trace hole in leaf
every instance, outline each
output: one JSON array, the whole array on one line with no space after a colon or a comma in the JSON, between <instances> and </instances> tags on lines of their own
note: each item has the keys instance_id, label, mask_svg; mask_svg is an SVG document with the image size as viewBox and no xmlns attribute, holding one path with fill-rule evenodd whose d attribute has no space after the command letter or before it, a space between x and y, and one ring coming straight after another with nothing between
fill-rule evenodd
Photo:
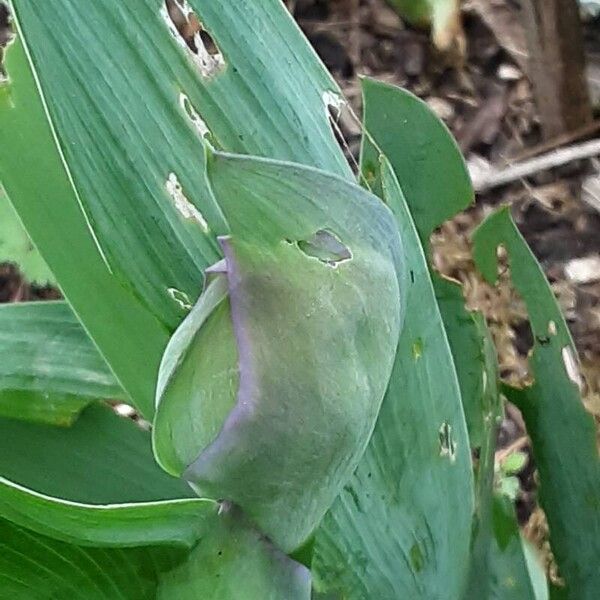
<instances>
[{"instance_id":1,"label":"hole in leaf","mask_svg":"<svg viewBox=\"0 0 600 600\"><path fill-rule=\"evenodd\" d=\"M187 311L191 310L192 306L193 306L191 300L188 295L184 292L175 288L168 288L167 291L170 297L183 309Z\"/></svg>"},{"instance_id":2,"label":"hole in leaf","mask_svg":"<svg viewBox=\"0 0 600 600\"><path fill-rule=\"evenodd\" d=\"M200 136L203 138L211 133L206 123L200 116L189 99L184 93L180 93L179 102L180 100L180 105L189 119L192 123Z\"/></svg>"},{"instance_id":3,"label":"hole in leaf","mask_svg":"<svg viewBox=\"0 0 600 600\"><path fill-rule=\"evenodd\" d=\"M165 185L167 191L179 213L186 219L195 221L202 229L204 233L209 233L209 228L208 223L200 212L196 207L185 195L182 187L177 177L174 173L170 173Z\"/></svg>"},{"instance_id":4,"label":"hole in leaf","mask_svg":"<svg viewBox=\"0 0 600 600\"><path fill-rule=\"evenodd\" d=\"M318 230L311 239L298 241L297 246L306 255L317 259L331 267L335 267L340 263L352 259L352 254L349 248L332 232L328 230Z\"/></svg>"},{"instance_id":5,"label":"hole in leaf","mask_svg":"<svg viewBox=\"0 0 600 600\"><path fill-rule=\"evenodd\" d=\"M451 462L455 460L456 450L456 445L453 439L452 427L445 421L440 427L439 432L440 456L450 458Z\"/></svg>"},{"instance_id":6,"label":"hole in leaf","mask_svg":"<svg viewBox=\"0 0 600 600\"><path fill-rule=\"evenodd\" d=\"M5 70L4 65L4 55L5 49L11 42L14 38L14 33L11 21L11 16L7 5L0 2L0 85L8 80L8 75Z\"/></svg>"},{"instance_id":7,"label":"hole in leaf","mask_svg":"<svg viewBox=\"0 0 600 600\"><path fill-rule=\"evenodd\" d=\"M325 91L322 96L327 116L335 138L349 163L355 175L358 175L360 168L357 161L362 130L360 123L356 123L355 115L350 110L347 102L340 94L330 91Z\"/></svg>"},{"instance_id":8,"label":"hole in leaf","mask_svg":"<svg viewBox=\"0 0 600 600\"><path fill-rule=\"evenodd\" d=\"M225 65L224 57L220 51L216 42L195 13L184 0L165 0L161 13L171 33L176 40L188 53L204 77L210 77L221 71Z\"/></svg>"},{"instance_id":9,"label":"hole in leaf","mask_svg":"<svg viewBox=\"0 0 600 600\"><path fill-rule=\"evenodd\" d=\"M579 389L581 392L583 389L583 380L580 372L579 363L576 355L571 346L566 346L562 348L562 356L565 369L569 378Z\"/></svg>"}]
</instances>

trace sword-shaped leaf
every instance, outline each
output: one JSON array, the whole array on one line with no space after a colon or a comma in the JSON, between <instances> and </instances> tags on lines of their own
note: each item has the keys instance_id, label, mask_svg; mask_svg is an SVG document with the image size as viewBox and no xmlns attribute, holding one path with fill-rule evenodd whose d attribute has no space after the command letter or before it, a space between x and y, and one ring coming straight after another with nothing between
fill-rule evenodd
<instances>
[{"instance_id":1,"label":"sword-shaped leaf","mask_svg":"<svg viewBox=\"0 0 600 600\"><path fill-rule=\"evenodd\" d=\"M535 383L524 389L504 388L504 393L522 412L532 444L533 453L540 476L540 502L548 518L551 546L562 576L566 583L565 597L580 600L595 599L600 588L600 570L597 565L600 554L600 462L593 419L583 406L579 387L581 379L576 351L568 329L551 289L539 265L511 218L508 208L503 208L489 217L474 233L474 253L477 266L490 284L497 281L497 247L502 244L508 253L513 283L526 303L534 338L534 348L529 360Z\"/></svg>"},{"instance_id":2,"label":"sword-shaped leaf","mask_svg":"<svg viewBox=\"0 0 600 600\"><path fill-rule=\"evenodd\" d=\"M153 409L152 396L159 360L168 338L201 291L203 269L220 258L216 235L227 233L227 224L206 183L202 144L206 135L220 148L292 160L318 166L349 177L351 173L329 127L327 107L340 101L338 89L279 0L254 1L142 0L134 4L117 0L49 0L41 3L13 0L18 38L6 51L5 65L9 80L0 91L0 134L4 141L0 150L0 178L25 227L57 278L62 290L137 407L150 418Z\"/></svg>"}]
</instances>

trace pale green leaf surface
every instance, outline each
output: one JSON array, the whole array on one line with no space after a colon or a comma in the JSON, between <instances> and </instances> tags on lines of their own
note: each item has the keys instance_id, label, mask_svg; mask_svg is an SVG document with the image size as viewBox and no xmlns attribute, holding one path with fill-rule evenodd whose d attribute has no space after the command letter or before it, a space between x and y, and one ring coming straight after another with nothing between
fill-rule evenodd
<instances>
[{"instance_id":1,"label":"pale green leaf surface","mask_svg":"<svg viewBox=\"0 0 600 600\"><path fill-rule=\"evenodd\" d=\"M460 391L442 319L438 309L426 258L419 242L418 234L401 190L388 162L383 158L381 170L386 202L394 213L404 242L409 280L405 325L400 338L394 369L373 436L355 474L338 498L317 532L313 565L316 590L338 592L344 598L394 600L398 598L459 598L466 580L473 510L472 479L469 443L461 404ZM367 130L377 139L377 132L368 128L378 116L371 112L370 101L376 91L365 88ZM363 160L375 160L376 151L364 148Z\"/></svg>"},{"instance_id":2,"label":"pale green leaf surface","mask_svg":"<svg viewBox=\"0 0 600 600\"><path fill-rule=\"evenodd\" d=\"M531 387L519 390L505 386L503 393L521 409L532 444L533 453L540 477L539 498L548 520L550 531L550 541L561 575L566 581L565 597L575 600L593 600L600 589L600 570L597 565L600 554L600 466L594 421L582 404L578 383L580 377L577 356L569 331L550 287L538 263L510 217L509 208L504 208L489 217L474 233L474 254L477 266L490 284L497 281L497 247L502 244L508 253L512 280L517 290L526 303L534 338L533 354L528 359L535 380Z\"/></svg>"},{"instance_id":3,"label":"pale green leaf surface","mask_svg":"<svg viewBox=\"0 0 600 600\"><path fill-rule=\"evenodd\" d=\"M0 132L8 139L32 137L11 146L11 157L0 154L0 177L34 241L53 270L65 294L136 403L150 417L152 410L148 387L166 341L153 317L172 331L202 289L202 270L220 256L214 236L228 229L206 183L203 164L203 133L205 125L218 148L295 160L350 176L350 171L329 127L326 103L335 101L337 88L279 0L260 2L189 2L223 54L224 66L207 76L198 65L199 60L173 30L163 0L143 0L134 4L113 0L91 2L56 0L38 3L14 0L20 33L24 35L41 91L77 192L114 276L105 273L96 286L109 288L102 298L106 310L113 296L131 294L118 331L116 320L112 337L100 330L101 314L92 311L90 281L98 281L85 262L98 263L99 256L79 255L84 233L83 218L61 221L66 204L75 209L72 189L60 202L52 197L59 188L46 190L47 180L65 175L40 113L26 123L19 122L39 98L31 85L21 88L28 66L14 64L22 40L7 51L8 101L0 112ZM124 347L118 355L115 329L143 356L145 364L134 365ZM55 246L67 246L77 254L77 273ZM41 163L36 155L44 148L47 155ZM43 212L39 210L40 198L46 198ZM11 125L2 125L2 112ZM146 338L142 321L148 321Z\"/></svg>"},{"instance_id":4,"label":"pale green leaf surface","mask_svg":"<svg viewBox=\"0 0 600 600\"><path fill-rule=\"evenodd\" d=\"M110 408L100 405L92 405L86 409L71 428L60 428L47 425L22 422L11 419L0 419L0 476L40 493L76 502L95 504L106 504L151 501L192 497L193 493L185 483L166 474L156 464L152 455L150 434L140 429L136 424L117 415Z\"/></svg>"},{"instance_id":5,"label":"pale green leaf surface","mask_svg":"<svg viewBox=\"0 0 600 600\"><path fill-rule=\"evenodd\" d=\"M218 509L217 502L200 498L117 504L86 504L71 502L37 493L0 476L0 517L8 520L17 525L58 540L83 546L104 547L130 547L161 544L181 546L190 549L210 527Z\"/></svg>"},{"instance_id":6,"label":"pale green leaf surface","mask_svg":"<svg viewBox=\"0 0 600 600\"><path fill-rule=\"evenodd\" d=\"M310 573L305 567L293 561L278 550L264 537L250 527L240 518L225 513L216 525L198 544L187 561L163 577L157 595L157 600L195 600L201 598L213 600L309 600L311 596Z\"/></svg>"},{"instance_id":7,"label":"pale green leaf surface","mask_svg":"<svg viewBox=\"0 0 600 600\"><path fill-rule=\"evenodd\" d=\"M206 446L216 438L227 415L234 406L239 384L238 367L238 355L233 333L226 278L221 276L212 281L200 299L172 337L162 362L157 387L157 398L160 402L155 417L153 431L153 447L156 458L165 470L175 476L180 476Z\"/></svg>"},{"instance_id":8,"label":"pale green leaf surface","mask_svg":"<svg viewBox=\"0 0 600 600\"><path fill-rule=\"evenodd\" d=\"M161 574L179 564L187 556L184 550L170 547L104 548L88 548L70 544L37 534L0 519L0 600L53 600L67 598L75 600L149 600L156 597L156 592Z\"/></svg>"},{"instance_id":9,"label":"pale green leaf surface","mask_svg":"<svg viewBox=\"0 0 600 600\"><path fill-rule=\"evenodd\" d=\"M0 86L0 138L11 142L0 144L0 180L40 252L52 270L78 316L83 322L138 408L145 414L151 414L155 378L162 350L168 341L167 331L131 294L122 288L110 273L99 252L57 147L21 41L18 37L6 53L6 67L10 74L10 85Z\"/></svg>"},{"instance_id":10,"label":"pale green leaf surface","mask_svg":"<svg viewBox=\"0 0 600 600\"><path fill-rule=\"evenodd\" d=\"M400 239L391 214L377 199L359 187L327 173L299 165L217 153L209 159L209 176L217 199L230 225L232 235L220 239L225 251L231 318L239 355L239 388L235 407L229 413L217 435L187 468L184 475L203 496L230 499L240 505L254 522L286 552L295 549L311 533L355 467L371 433L390 373L401 322L405 278ZM154 437L168 436L172 428L160 431L160 404Z\"/></svg>"},{"instance_id":11,"label":"pale green leaf surface","mask_svg":"<svg viewBox=\"0 0 600 600\"><path fill-rule=\"evenodd\" d=\"M124 393L70 308L65 302L51 302L0 304L0 417L9 417L61 425L69 425L74 421L81 410L94 399L126 399Z\"/></svg>"},{"instance_id":12,"label":"pale green leaf surface","mask_svg":"<svg viewBox=\"0 0 600 600\"><path fill-rule=\"evenodd\" d=\"M0 187L0 262L16 263L21 273L31 282L42 285L54 284L54 278L44 261L33 245L18 216L15 212L6 195Z\"/></svg>"}]
</instances>

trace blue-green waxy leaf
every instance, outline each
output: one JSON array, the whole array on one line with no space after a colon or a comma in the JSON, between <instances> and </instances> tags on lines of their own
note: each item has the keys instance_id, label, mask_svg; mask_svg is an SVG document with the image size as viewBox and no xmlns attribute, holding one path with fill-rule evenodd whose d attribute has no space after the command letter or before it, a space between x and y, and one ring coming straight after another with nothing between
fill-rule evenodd
<instances>
[{"instance_id":1,"label":"blue-green waxy leaf","mask_svg":"<svg viewBox=\"0 0 600 600\"><path fill-rule=\"evenodd\" d=\"M454 362L437 302L426 256L418 237L429 238L429 229L450 208L441 206L444 196L433 192L435 187L454 195L455 203L461 204L470 198L469 184L462 179L464 167L458 153L452 155L444 173L432 173L431 161L450 148L457 151L445 128L435 119L425 105L400 89L365 80L365 136L361 161L362 175L381 193L394 215L405 246L408 273L406 317L398 347L394 368L373 436L355 473L317 530L313 561L314 585L319 591L350 599L442 598L453 599L461 598L468 570L473 504L473 484L469 445ZM372 144L387 143L386 151L394 154L389 163ZM412 219L413 207L421 221ZM419 165L414 150L421 156Z\"/></svg>"},{"instance_id":2,"label":"blue-green waxy leaf","mask_svg":"<svg viewBox=\"0 0 600 600\"><path fill-rule=\"evenodd\" d=\"M474 233L474 254L477 266L490 283L496 283L498 270L497 247L502 244L508 253L512 280L527 306L534 339L534 348L529 360L534 382L530 387L519 389L504 386L503 391L509 400L515 403L523 414L540 478L539 497L549 523L551 547L566 587L562 590L564 597L574 600L591 600L597 597L600 586L600 570L597 565L600 554L600 461L593 418L585 409L581 400L579 367L575 347L557 302L540 266L510 217L510 211L506 207L491 215Z\"/></svg>"},{"instance_id":3,"label":"blue-green waxy leaf","mask_svg":"<svg viewBox=\"0 0 600 600\"><path fill-rule=\"evenodd\" d=\"M223 512L206 537L202 539L193 551L187 561L163 577L157 595L157 600L195 600L199 599L222 600L309 600L311 596L311 584L310 573L307 568L291 560L262 535L251 527L234 508L233 513Z\"/></svg>"},{"instance_id":4,"label":"blue-green waxy leaf","mask_svg":"<svg viewBox=\"0 0 600 600\"><path fill-rule=\"evenodd\" d=\"M389 378L402 319L405 276L399 235L389 209L367 192L334 176L299 165L215 153L209 157L209 181L230 228L230 235L220 239L226 260L213 268L216 277L171 342L163 359L159 389L154 445L159 461L181 472L203 496L228 499L240 505L252 520L285 551L295 549L314 529L357 464L372 431ZM213 335L217 349L214 374L232 382L214 391L208 378L199 379L186 360L197 355L200 370L210 374L212 343L205 331L221 321L225 336ZM208 431L181 421L194 420L189 410L171 411L172 405L196 404L194 411L211 415L221 427ZM237 366L221 351L235 339ZM219 298L218 286L226 283L229 299ZM165 448L173 444L176 457Z\"/></svg>"},{"instance_id":5,"label":"blue-green waxy leaf","mask_svg":"<svg viewBox=\"0 0 600 600\"><path fill-rule=\"evenodd\" d=\"M16 41L4 52L8 80L0 90L0 180L36 247L54 274L62 291L135 405L148 418L152 418L154 388L160 359L169 337L202 290L202 271L222 256L215 236L226 233L228 228L207 184L203 162L203 144L206 136L218 147L229 151L273 157L313 165L350 178L351 172L328 124L327 104L338 102L339 90L280 0L210 0L138 0L134 3L120 0L48 0L41 2L10 0L15 18ZM206 31L186 41L175 24L181 18ZM216 47L214 56L203 45L209 37Z\"/></svg>"},{"instance_id":6,"label":"blue-green waxy leaf","mask_svg":"<svg viewBox=\"0 0 600 600\"><path fill-rule=\"evenodd\" d=\"M0 416L63 425L71 424L86 405L97 399L125 400L126 396L103 359L69 307L64 301L5 304L0 307Z\"/></svg>"},{"instance_id":7,"label":"blue-green waxy leaf","mask_svg":"<svg viewBox=\"0 0 600 600\"><path fill-rule=\"evenodd\" d=\"M0 475L22 486L46 495L87 504L112 504L193 497L193 492L185 482L167 475L155 462L152 454L150 435L130 420L119 416L107 406L95 404L86 408L74 424L67 428L0 418Z\"/></svg>"},{"instance_id":8,"label":"blue-green waxy leaf","mask_svg":"<svg viewBox=\"0 0 600 600\"><path fill-rule=\"evenodd\" d=\"M239 383L238 368L238 357L233 330L226 278L218 275L210 282L194 308L175 333L170 342L161 367L157 388L157 397L160 403L155 417L153 433L154 452L162 467L173 475L179 476L196 459L198 455L217 435L227 415L234 406Z\"/></svg>"},{"instance_id":9,"label":"blue-green waxy leaf","mask_svg":"<svg viewBox=\"0 0 600 600\"><path fill-rule=\"evenodd\" d=\"M407 268L410 272L405 325L400 338L393 372L373 436L356 472L325 518L317 533L313 569L317 590L339 592L345 598L459 598L465 580L468 561L473 503L469 444L460 402L460 394L449 347L437 307L425 256L420 246L417 233L394 174L385 160L381 170L386 200L396 217L406 249Z\"/></svg>"}]
</instances>

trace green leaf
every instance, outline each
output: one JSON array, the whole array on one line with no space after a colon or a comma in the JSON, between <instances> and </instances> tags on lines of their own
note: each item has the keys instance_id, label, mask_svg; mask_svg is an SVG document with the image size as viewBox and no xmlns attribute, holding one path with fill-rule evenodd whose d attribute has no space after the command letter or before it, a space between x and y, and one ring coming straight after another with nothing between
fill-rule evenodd
<instances>
[{"instance_id":1,"label":"green leaf","mask_svg":"<svg viewBox=\"0 0 600 600\"><path fill-rule=\"evenodd\" d=\"M496 353L491 335L481 313L468 311L465 307L465 299L459 284L434 274L433 279L437 301L443 320L456 367L471 447L484 453L489 449L489 444L495 447L495 431L502 412L502 406L498 392L498 370Z\"/></svg>"},{"instance_id":2,"label":"green leaf","mask_svg":"<svg viewBox=\"0 0 600 600\"><path fill-rule=\"evenodd\" d=\"M535 380L532 386L522 390L504 387L504 394L520 408L526 424L540 478L539 499L548 519L551 545L562 577L566 580L568 598L583 600L595 598L600 587L600 570L596 567L600 552L600 467L594 422L583 406L578 385L580 378L576 351L566 324L543 272L512 220L507 207L489 217L476 231L474 237L474 253L477 266L490 284L497 281L497 247L502 244L508 252L513 283L526 303L534 338L534 347L529 362Z\"/></svg>"},{"instance_id":3,"label":"green leaf","mask_svg":"<svg viewBox=\"0 0 600 600\"><path fill-rule=\"evenodd\" d=\"M548 600L548 585L543 568L531 545L521 536L514 509L513 502L507 498L495 494L493 498L493 526L494 532L490 554L489 580L487 572L479 574L485 581L488 590L486 595L476 597L487 598L494 600ZM466 596L471 599L475 596Z\"/></svg>"},{"instance_id":4,"label":"green leaf","mask_svg":"<svg viewBox=\"0 0 600 600\"><path fill-rule=\"evenodd\" d=\"M286 552L297 548L312 532L356 466L370 437L391 371L402 318L405 278L400 240L392 215L378 199L359 187L327 173L300 165L217 153L209 159L209 176L215 195L229 223L232 235L220 238L227 260L216 267L228 284L229 302L219 301L225 291L213 295L213 283L166 350L159 386L159 403L154 432L155 450L174 444L186 477L202 495L230 500L241 506L251 519ZM186 357L213 351L212 339L228 348L234 335L238 351L239 367L226 354L207 357L206 371L226 380L218 391L196 379L197 372L186 368ZM219 418L209 432L192 423L199 413L219 410ZM211 337L203 329L218 327L221 319L232 321L223 326L223 338ZM178 412L167 407L174 402L190 408ZM164 401L168 416L161 419Z\"/></svg>"},{"instance_id":5,"label":"green leaf","mask_svg":"<svg viewBox=\"0 0 600 600\"><path fill-rule=\"evenodd\" d=\"M28 232L53 272L79 318L83 321L138 408L146 414L152 414L152 394L161 351L168 339L167 333L157 320L149 314L133 296L119 285L104 263L59 152L21 40L17 38L7 51L5 63L10 75L10 84L0 87L0 137L11 144L0 144L0 179Z\"/></svg>"},{"instance_id":6,"label":"green leaf","mask_svg":"<svg viewBox=\"0 0 600 600\"><path fill-rule=\"evenodd\" d=\"M93 400L98 398L125 399L125 395L107 366L69 307L65 302L0 304L0 353L4 359L0 362L0 417L9 417L42 422L58 425L69 425L76 419L81 410Z\"/></svg>"},{"instance_id":7,"label":"green leaf","mask_svg":"<svg viewBox=\"0 0 600 600\"><path fill-rule=\"evenodd\" d=\"M364 119L366 128L380 152L388 158L404 194L424 247L429 249L429 238L434 229L471 204L475 198L466 167L457 144L443 123L424 102L409 92L388 84L369 79L363 79L363 92L368 103ZM378 164L378 153L373 151L363 152L362 173L367 183L381 195L381 183ZM369 145L365 136L363 145L368 149Z\"/></svg>"},{"instance_id":8,"label":"green leaf","mask_svg":"<svg viewBox=\"0 0 600 600\"><path fill-rule=\"evenodd\" d=\"M457 44L457 39L462 33L460 22L460 11L459 0L387 0L395 8L402 18L412 25L419 27L426 27L431 26L433 40L437 48L443 51L449 50L453 43Z\"/></svg>"},{"instance_id":9,"label":"green leaf","mask_svg":"<svg viewBox=\"0 0 600 600\"><path fill-rule=\"evenodd\" d=\"M161 574L185 560L186 553L183 549L161 546L148 546L122 549L88 548L62 542L23 529L5 520L0 519L0 598L8 600L48 600L56 598L68 598L76 600L147 600L155 597Z\"/></svg>"},{"instance_id":10,"label":"green leaf","mask_svg":"<svg viewBox=\"0 0 600 600\"><path fill-rule=\"evenodd\" d=\"M290 559L277 549L264 537L245 523L239 515L224 513L208 535L201 540L186 562L163 577L157 596L157 600L195 600L203 597L212 600L309 600L311 596L310 573L306 568Z\"/></svg>"},{"instance_id":11,"label":"green leaf","mask_svg":"<svg viewBox=\"0 0 600 600\"><path fill-rule=\"evenodd\" d=\"M405 247L407 268L410 274L405 323L399 342L394 369L373 436L355 474L329 512L317 533L313 565L316 590L337 592L349 599L378 598L459 598L467 575L473 506L470 451L457 378L443 323L437 305L426 258L404 197L389 163L383 157L380 175L386 202L395 215ZM377 139L378 115L372 112L371 100L379 93L365 81L365 121L368 132ZM363 160L373 155L364 149Z\"/></svg>"},{"instance_id":12,"label":"green leaf","mask_svg":"<svg viewBox=\"0 0 600 600\"><path fill-rule=\"evenodd\" d=\"M339 91L279 0L189 2L207 32L187 43L178 34L164 0L141 0L135 4L114 0L85 3L69 0L52 0L41 3L13 0L20 37L7 51L6 68L11 81L0 94L0 135L12 143L0 152L0 178L31 237L50 266L70 303L138 408L149 418L153 413L152 388L167 339L200 293L203 269L221 257L215 235L227 233L227 225L207 185L203 160L204 135L220 148L307 163L350 177L351 173L328 123L327 105L337 103ZM202 44L210 35L217 49Z\"/></svg>"},{"instance_id":13,"label":"green leaf","mask_svg":"<svg viewBox=\"0 0 600 600\"><path fill-rule=\"evenodd\" d=\"M18 216L12 207L6 195L0 187L0 262L7 262L16 264L21 272L30 282L44 285L55 283L53 276L45 263L33 245Z\"/></svg>"},{"instance_id":14,"label":"green leaf","mask_svg":"<svg viewBox=\"0 0 600 600\"><path fill-rule=\"evenodd\" d=\"M150 435L131 421L118 416L106 406L92 405L86 409L71 428L61 428L0 418L0 476L43 494L76 502L92 504L107 504L150 501L191 497L193 493L185 483L168 475L157 466L152 455Z\"/></svg>"},{"instance_id":15,"label":"green leaf","mask_svg":"<svg viewBox=\"0 0 600 600\"><path fill-rule=\"evenodd\" d=\"M153 431L153 443L155 456L163 468L172 475L179 476L217 436L227 415L234 406L239 385L238 356L231 320L231 313L225 278L219 277L208 285L205 292L171 339L161 365L157 387L158 408L155 417Z\"/></svg>"},{"instance_id":16,"label":"green leaf","mask_svg":"<svg viewBox=\"0 0 600 600\"><path fill-rule=\"evenodd\" d=\"M123 504L85 504L68 501L38 493L0 477L0 516L16 525L57 540L90 547L130 547L167 544L191 549L209 528L218 511L218 502L199 498Z\"/></svg>"}]
</instances>

